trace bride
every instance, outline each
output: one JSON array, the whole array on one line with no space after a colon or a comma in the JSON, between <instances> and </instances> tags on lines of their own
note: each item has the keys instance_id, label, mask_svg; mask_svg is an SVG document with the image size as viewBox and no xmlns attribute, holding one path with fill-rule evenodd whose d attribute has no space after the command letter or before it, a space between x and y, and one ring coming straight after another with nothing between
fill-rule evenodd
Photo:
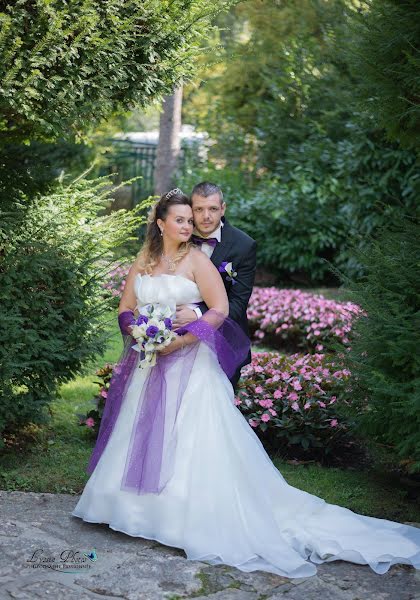
<instances>
[{"instance_id":1,"label":"bride","mask_svg":"<svg viewBox=\"0 0 420 600\"><path fill-rule=\"evenodd\" d=\"M394 522L360 515L290 486L272 463L258 438L234 403L234 391L228 379L249 351L249 343L239 327L228 318L228 299L218 271L204 253L190 245L193 219L190 199L177 189L161 197L150 214L145 244L130 270L119 308L119 321L125 342L123 355L114 371L97 441L88 466L89 479L72 515L93 523L107 523L111 529L183 549L188 559L233 566L244 571L262 570L293 578L316 574L316 564L337 560L369 565L376 573L383 574L396 562L420 567L420 530ZM202 302L210 309L201 318L180 330L174 341L160 352L156 365L139 368L140 354L133 349L134 340L129 333L138 313L152 303L176 310L176 305Z\"/></svg>"}]
</instances>

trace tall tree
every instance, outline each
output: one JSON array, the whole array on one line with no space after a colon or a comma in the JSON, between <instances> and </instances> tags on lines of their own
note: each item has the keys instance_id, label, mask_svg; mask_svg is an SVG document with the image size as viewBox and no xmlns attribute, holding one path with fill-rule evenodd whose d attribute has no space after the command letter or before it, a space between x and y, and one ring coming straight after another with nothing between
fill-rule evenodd
<instances>
[{"instance_id":1,"label":"tall tree","mask_svg":"<svg viewBox=\"0 0 420 600\"><path fill-rule=\"evenodd\" d=\"M172 188L174 184L173 179L181 147L181 142L180 138L181 126L182 96L183 91L182 86L179 86L172 95L165 96L163 104L163 110L160 117L159 137L156 161L154 190L156 195L161 195Z\"/></svg>"}]
</instances>

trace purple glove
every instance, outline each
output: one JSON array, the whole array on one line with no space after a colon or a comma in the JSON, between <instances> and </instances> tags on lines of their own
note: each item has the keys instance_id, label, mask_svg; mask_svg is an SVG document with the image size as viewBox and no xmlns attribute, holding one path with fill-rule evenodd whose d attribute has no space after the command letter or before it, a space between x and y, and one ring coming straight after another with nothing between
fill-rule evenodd
<instances>
[{"instance_id":1,"label":"purple glove","mask_svg":"<svg viewBox=\"0 0 420 600\"><path fill-rule=\"evenodd\" d=\"M135 319L133 311L128 310L123 312L118 315L118 322L122 335L131 335L131 326L135 324Z\"/></svg>"}]
</instances>

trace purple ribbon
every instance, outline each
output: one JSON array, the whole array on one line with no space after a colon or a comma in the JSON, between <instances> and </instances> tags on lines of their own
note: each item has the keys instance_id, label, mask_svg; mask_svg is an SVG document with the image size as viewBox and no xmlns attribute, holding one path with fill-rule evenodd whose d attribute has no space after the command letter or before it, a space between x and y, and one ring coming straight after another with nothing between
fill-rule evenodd
<instances>
[{"instance_id":1,"label":"purple ribbon","mask_svg":"<svg viewBox=\"0 0 420 600\"><path fill-rule=\"evenodd\" d=\"M187 347L184 351L180 350L168 355L159 355L155 366L151 368L141 394L138 408L128 450L121 490L134 492L138 494L153 493L158 493L163 489L173 473L174 459L176 448L176 421L182 398L186 389L198 349L198 343ZM178 378L172 374L170 381L167 380L173 366L178 372ZM178 370L177 361L182 361L182 368Z\"/></svg>"},{"instance_id":2,"label":"purple ribbon","mask_svg":"<svg viewBox=\"0 0 420 600\"><path fill-rule=\"evenodd\" d=\"M121 312L118 316L118 322L122 335L131 335L131 326L136 325L136 320L134 316L134 312L130 310Z\"/></svg>"}]
</instances>

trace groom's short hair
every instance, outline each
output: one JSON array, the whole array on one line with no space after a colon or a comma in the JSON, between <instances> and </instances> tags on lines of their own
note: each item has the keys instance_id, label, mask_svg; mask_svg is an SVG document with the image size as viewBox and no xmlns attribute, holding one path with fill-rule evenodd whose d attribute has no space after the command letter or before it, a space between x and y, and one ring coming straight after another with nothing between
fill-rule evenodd
<instances>
[{"instance_id":1,"label":"groom's short hair","mask_svg":"<svg viewBox=\"0 0 420 600\"><path fill-rule=\"evenodd\" d=\"M223 203L223 194L221 188L215 184L210 182L205 181L195 185L193 189L191 195L191 199L195 195L206 197L218 193L221 203Z\"/></svg>"}]
</instances>

